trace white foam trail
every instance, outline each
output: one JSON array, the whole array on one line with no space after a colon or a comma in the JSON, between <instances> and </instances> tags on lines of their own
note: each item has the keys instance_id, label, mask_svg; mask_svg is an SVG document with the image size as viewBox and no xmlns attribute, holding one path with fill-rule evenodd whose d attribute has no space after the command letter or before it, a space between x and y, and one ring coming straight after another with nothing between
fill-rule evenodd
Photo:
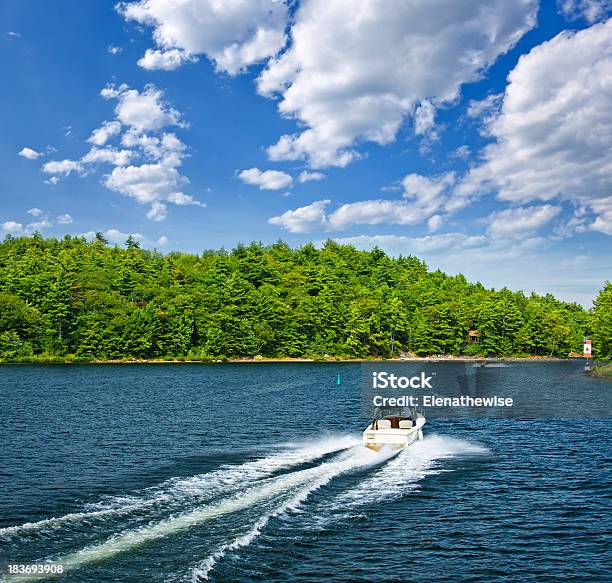
<instances>
[{"instance_id":1,"label":"white foam trail","mask_svg":"<svg viewBox=\"0 0 612 583\"><path fill-rule=\"evenodd\" d=\"M240 465L224 465L214 471L187 478L172 479L145 491L139 496L125 496L112 498L108 501L89 506L92 510L73 513L0 529L0 539L9 539L29 533L59 528L66 525L85 523L151 509L166 504L176 504L188 498L209 499L222 492L226 492L232 488L264 478L284 469L311 462L327 455L356 445L360 441L354 436L343 435L339 436L329 436L317 441L306 442L293 450L286 450L270 456Z\"/></svg>"},{"instance_id":2,"label":"white foam trail","mask_svg":"<svg viewBox=\"0 0 612 583\"><path fill-rule=\"evenodd\" d=\"M311 482L316 485L323 479L323 483L357 465L363 465L382 462L391 455L387 453L375 454L364 448L358 447L345 456L341 456L339 461L323 463L315 467L268 479L265 483L255 486L245 493L159 522L155 524L128 531L113 537L102 543L86 547L76 552L54 560L64 566L64 573L91 563L102 561L146 543L163 538L200 524L206 521L248 508L255 504L290 490L295 487ZM18 582L39 580L36 575L28 577L19 576Z\"/></svg>"},{"instance_id":3,"label":"white foam trail","mask_svg":"<svg viewBox=\"0 0 612 583\"><path fill-rule=\"evenodd\" d=\"M486 454L489 450L482 446L458 439L436 435L431 435L401 451L400 455L396 457L370 477L360 482L357 486L338 496L334 503L335 507L343 508L347 505L353 507L373 504L386 500L400 497L415 489L423 478L445 470L436 467L436 461L446 458L461 456Z\"/></svg>"},{"instance_id":4,"label":"white foam trail","mask_svg":"<svg viewBox=\"0 0 612 583\"><path fill-rule=\"evenodd\" d=\"M262 530L272 518L290 510L296 510L299 505L306 500L311 493L317 490L339 475L353 469L366 466L380 464L397 455L398 451L390 449L374 452L366 448L357 447L339 462L324 464L320 467L329 466L328 470L304 488L291 498L283 502L270 512L259 519L248 532L221 546L192 570L191 575L192 583L197 583L203 580L207 580L216 563L229 551L233 551L249 545L256 537L260 535Z\"/></svg>"}]
</instances>

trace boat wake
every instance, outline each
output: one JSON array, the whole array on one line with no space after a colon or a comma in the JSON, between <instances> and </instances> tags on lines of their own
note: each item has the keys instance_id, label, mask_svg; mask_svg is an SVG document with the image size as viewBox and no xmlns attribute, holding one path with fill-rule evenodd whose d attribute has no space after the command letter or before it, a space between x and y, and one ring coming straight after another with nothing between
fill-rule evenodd
<instances>
[{"instance_id":1,"label":"boat wake","mask_svg":"<svg viewBox=\"0 0 612 583\"><path fill-rule=\"evenodd\" d=\"M343 474L352 477L349 487L323 503L326 512L315 514L333 518L334 514L400 497L411 491L426 475L443 470L436 466L435 461L450 456L484 453L483 448L461 441L439 436L429 437L405 450L383 450L375 452L361 446L354 436L343 436L300 445L245 464L222 466L211 472L187 478L173 479L154 487L123 497L103 500L81 512L0 529L0 540L16 540L24 545L38 537L64 537L74 529L80 533L93 528L92 536L99 536L100 531L94 528L99 522L110 521L111 535L101 542L93 542L77 550L54 555L43 559L63 564L64 572L103 562L149 543L195 531L204 533L206 541L211 541L207 551L178 580L203 581L225 555L247 546L262 532L271 519L285 513L296 512L312 494ZM229 514L236 525L230 529L226 518ZM19 581L37 580L35 576L28 578L21 575ZM141 522L130 522L132 515L136 515Z\"/></svg>"},{"instance_id":2,"label":"boat wake","mask_svg":"<svg viewBox=\"0 0 612 583\"><path fill-rule=\"evenodd\" d=\"M124 496L107 497L97 503L86 505L83 511L0 529L0 540L20 539L27 534L28 538L38 535L46 537L51 531L72 526L80 529L84 524L94 525L109 518L116 518L126 515L137 513L146 515L148 511L155 512L164 509L180 508L185 501L200 503L214 498L220 494L290 468L315 461L327 455L355 446L359 441L355 436L331 436L319 441L307 442L298 447L290 448L272 455L239 465L224 465L210 472L185 478L173 478L156 486Z\"/></svg>"}]
</instances>

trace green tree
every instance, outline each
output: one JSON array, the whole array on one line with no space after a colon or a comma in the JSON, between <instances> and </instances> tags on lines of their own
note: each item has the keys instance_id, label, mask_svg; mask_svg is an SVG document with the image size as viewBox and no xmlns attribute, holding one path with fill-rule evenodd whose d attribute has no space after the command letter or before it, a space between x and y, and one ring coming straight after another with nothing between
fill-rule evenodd
<instances>
[{"instance_id":1,"label":"green tree","mask_svg":"<svg viewBox=\"0 0 612 583\"><path fill-rule=\"evenodd\" d=\"M592 336L594 355L598 358L612 358L612 283L607 281L595 301L591 318Z\"/></svg>"}]
</instances>

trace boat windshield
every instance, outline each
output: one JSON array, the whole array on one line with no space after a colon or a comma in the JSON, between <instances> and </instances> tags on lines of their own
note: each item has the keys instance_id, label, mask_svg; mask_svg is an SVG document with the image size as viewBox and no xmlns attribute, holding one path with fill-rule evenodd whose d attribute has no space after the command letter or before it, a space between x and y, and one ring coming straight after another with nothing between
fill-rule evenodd
<instances>
[{"instance_id":1,"label":"boat windshield","mask_svg":"<svg viewBox=\"0 0 612 583\"><path fill-rule=\"evenodd\" d=\"M411 410L409 408L403 409L405 408L377 407L374 411L373 418L375 420L394 417L392 418L404 419L413 418Z\"/></svg>"}]
</instances>

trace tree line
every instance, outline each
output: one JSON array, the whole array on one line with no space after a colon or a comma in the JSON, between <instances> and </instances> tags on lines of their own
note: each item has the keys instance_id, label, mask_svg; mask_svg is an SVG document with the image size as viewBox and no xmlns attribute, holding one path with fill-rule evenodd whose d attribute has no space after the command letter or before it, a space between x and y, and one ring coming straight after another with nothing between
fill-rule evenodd
<instances>
[{"instance_id":1,"label":"tree line","mask_svg":"<svg viewBox=\"0 0 612 583\"><path fill-rule=\"evenodd\" d=\"M571 352L582 352L583 335L592 335L597 356L612 357L612 284L606 283L591 311L549 295L527 295L504 288L497 291L466 280L463 275L449 276L438 270L430 271L424 262L413 256L388 257L382 250L360 251L328 240L320 249L309 243L293 250L285 243L239 245L231 251L209 250L198 255L174 252L166 255L140 248L138 242L130 237L123 248L111 246L99 232L91 243L80 237L53 238L8 236L0 246L0 360L28 361L67 357L78 359L166 358L211 359L250 357L343 357L350 358L391 357L403 354L508 356L513 355L567 356Z\"/></svg>"}]
</instances>

